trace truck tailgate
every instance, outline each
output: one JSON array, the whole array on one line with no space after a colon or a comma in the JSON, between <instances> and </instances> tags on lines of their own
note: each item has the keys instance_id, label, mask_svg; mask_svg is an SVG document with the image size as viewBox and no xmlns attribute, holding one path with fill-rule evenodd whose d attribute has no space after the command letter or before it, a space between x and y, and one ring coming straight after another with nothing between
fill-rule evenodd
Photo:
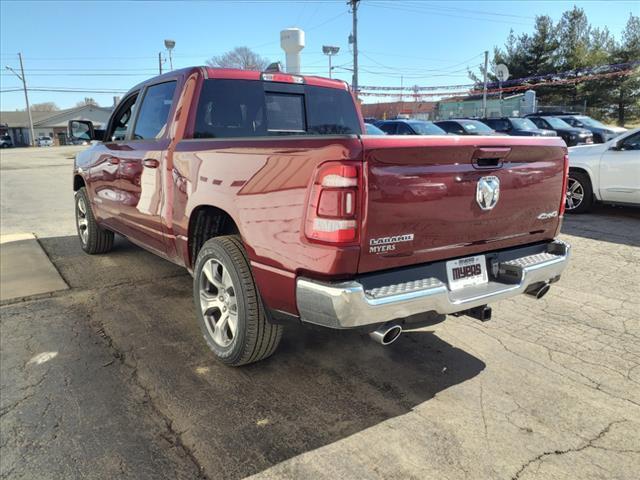
<instances>
[{"instance_id":1,"label":"truck tailgate","mask_svg":"<svg viewBox=\"0 0 640 480\"><path fill-rule=\"evenodd\" d=\"M565 145L559 137L464 137L442 136L368 137L362 138L364 150L364 178L363 219L359 273L470 255L480 252L551 239L555 236L560 220L558 213L562 197ZM499 195L493 208L483 209L477 199L479 181L483 177L489 188L479 188L487 193L482 199L485 208L495 199L494 194L499 182Z\"/></svg>"}]
</instances>

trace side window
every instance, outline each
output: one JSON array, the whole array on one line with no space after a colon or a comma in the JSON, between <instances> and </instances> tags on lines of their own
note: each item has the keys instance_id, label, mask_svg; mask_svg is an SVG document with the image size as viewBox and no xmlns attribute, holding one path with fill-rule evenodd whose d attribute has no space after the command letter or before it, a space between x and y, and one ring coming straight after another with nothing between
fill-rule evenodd
<instances>
[{"instance_id":1,"label":"side window","mask_svg":"<svg viewBox=\"0 0 640 480\"><path fill-rule=\"evenodd\" d=\"M136 123L133 138L136 139L151 139L160 138L165 132L176 86L176 82L172 81L151 86L147 89L142 102Z\"/></svg>"},{"instance_id":2,"label":"side window","mask_svg":"<svg viewBox=\"0 0 640 480\"><path fill-rule=\"evenodd\" d=\"M384 123L380 125L379 124L379 128L385 132L390 135L394 135L396 132L397 123Z\"/></svg>"},{"instance_id":3,"label":"side window","mask_svg":"<svg viewBox=\"0 0 640 480\"><path fill-rule=\"evenodd\" d=\"M111 130L106 137L112 141L120 141L125 140L127 131L130 123L137 99L138 93L135 93L124 101L124 102L116 112L111 125Z\"/></svg>"},{"instance_id":4,"label":"side window","mask_svg":"<svg viewBox=\"0 0 640 480\"><path fill-rule=\"evenodd\" d=\"M450 126L448 132L462 135L466 134L466 132L464 128L459 124L454 122L450 122Z\"/></svg>"},{"instance_id":5,"label":"side window","mask_svg":"<svg viewBox=\"0 0 640 480\"><path fill-rule=\"evenodd\" d=\"M249 137L267 135L264 108L264 91L260 82L244 80L221 80L208 80L204 82L200 95L196 118L194 134L194 138L220 138Z\"/></svg>"},{"instance_id":6,"label":"side window","mask_svg":"<svg viewBox=\"0 0 640 480\"><path fill-rule=\"evenodd\" d=\"M544 129L550 128L549 127L546 123L546 122L539 118L531 118L532 122L539 128Z\"/></svg>"},{"instance_id":7,"label":"side window","mask_svg":"<svg viewBox=\"0 0 640 480\"><path fill-rule=\"evenodd\" d=\"M620 146L622 150L640 150L640 132L630 136L623 140Z\"/></svg>"},{"instance_id":8,"label":"side window","mask_svg":"<svg viewBox=\"0 0 640 480\"><path fill-rule=\"evenodd\" d=\"M403 123L399 123L398 125L397 123L397 135L413 135L414 133L412 129L407 125Z\"/></svg>"}]
</instances>

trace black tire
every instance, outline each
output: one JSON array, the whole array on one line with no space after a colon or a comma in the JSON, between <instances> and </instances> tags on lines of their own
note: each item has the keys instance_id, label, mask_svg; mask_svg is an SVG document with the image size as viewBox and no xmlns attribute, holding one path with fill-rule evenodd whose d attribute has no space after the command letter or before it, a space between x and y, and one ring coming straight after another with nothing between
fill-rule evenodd
<instances>
[{"instance_id":1,"label":"black tire","mask_svg":"<svg viewBox=\"0 0 640 480\"><path fill-rule=\"evenodd\" d=\"M267 358L273 354L280 342L283 329L281 325L272 324L267 320L263 305L259 296L244 248L238 236L233 235L213 238L204 243L197 256L194 272L193 295L200 327L206 343L220 361L230 366L239 366L259 361ZM222 299L221 293L226 295L227 300L232 299L233 306L228 302L230 315L235 307L235 334L228 328L223 338L218 335L218 341L214 338L217 325L223 314L221 308L228 308L214 306L209 310L201 298L202 293L207 298ZM223 279L222 273L225 268L232 283L231 290L217 287L202 270L206 267L210 276L213 267ZM229 341L228 345L221 344L220 340Z\"/></svg>"},{"instance_id":2,"label":"black tire","mask_svg":"<svg viewBox=\"0 0 640 480\"><path fill-rule=\"evenodd\" d=\"M588 174L578 171L570 171L568 177L566 197L566 207L565 209L566 213L577 214L585 213L589 211L593 204L593 192L591 182ZM581 199L576 196L573 196L582 191L582 197Z\"/></svg>"},{"instance_id":3,"label":"black tire","mask_svg":"<svg viewBox=\"0 0 640 480\"><path fill-rule=\"evenodd\" d=\"M86 191L86 187L82 187L76 192L75 199L75 211L76 227L82 250L89 254L99 254L108 252L112 249L114 240L114 232L103 228L98 225L91 209L91 205ZM82 213L83 205L85 211Z\"/></svg>"}]
</instances>

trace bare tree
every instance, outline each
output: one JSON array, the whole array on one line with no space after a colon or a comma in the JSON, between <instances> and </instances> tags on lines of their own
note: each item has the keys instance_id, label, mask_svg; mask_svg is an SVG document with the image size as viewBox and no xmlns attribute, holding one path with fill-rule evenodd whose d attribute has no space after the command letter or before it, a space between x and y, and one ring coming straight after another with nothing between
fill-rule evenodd
<instances>
[{"instance_id":1,"label":"bare tree","mask_svg":"<svg viewBox=\"0 0 640 480\"><path fill-rule=\"evenodd\" d=\"M31 104L31 111L40 112L51 112L58 111L60 110L58 106L53 102L45 102L41 103Z\"/></svg>"},{"instance_id":2,"label":"bare tree","mask_svg":"<svg viewBox=\"0 0 640 480\"><path fill-rule=\"evenodd\" d=\"M76 107L80 107L88 105L93 106L99 106L97 101L93 98L89 97L85 97L84 100L76 103Z\"/></svg>"},{"instance_id":3,"label":"bare tree","mask_svg":"<svg viewBox=\"0 0 640 480\"><path fill-rule=\"evenodd\" d=\"M210 67L233 68L248 70L256 70L263 71L270 63L270 61L254 52L247 47L236 47L236 48L219 56L215 56L206 62Z\"/></svg>"}]
</instances>

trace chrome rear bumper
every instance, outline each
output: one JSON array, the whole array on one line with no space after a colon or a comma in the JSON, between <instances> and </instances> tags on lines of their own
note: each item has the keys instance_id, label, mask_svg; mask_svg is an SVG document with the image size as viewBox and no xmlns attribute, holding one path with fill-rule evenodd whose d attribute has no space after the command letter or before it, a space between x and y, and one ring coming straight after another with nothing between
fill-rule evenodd
<instances>
[{"instance_id":1,"label":"chrome rear bumper","mask_svg":"<svg viewBox=\"0 0 640 480\"><path fill-rule=\"evenodd\" d=\"M540 251L504 261L496 261L488 266L490 278L488 283L450 292L444 279L432 277L368 289L358 280L335 283L325 283L302 277L298 278L296 292L298 310L302 321L327 327L341 329L378 324L420 313L432 311L442 314L452 314L524 293L531 285L556 281L567 265L571 249L567 243L558 240L540 246Z\"/></svg>"}]
</instances>

